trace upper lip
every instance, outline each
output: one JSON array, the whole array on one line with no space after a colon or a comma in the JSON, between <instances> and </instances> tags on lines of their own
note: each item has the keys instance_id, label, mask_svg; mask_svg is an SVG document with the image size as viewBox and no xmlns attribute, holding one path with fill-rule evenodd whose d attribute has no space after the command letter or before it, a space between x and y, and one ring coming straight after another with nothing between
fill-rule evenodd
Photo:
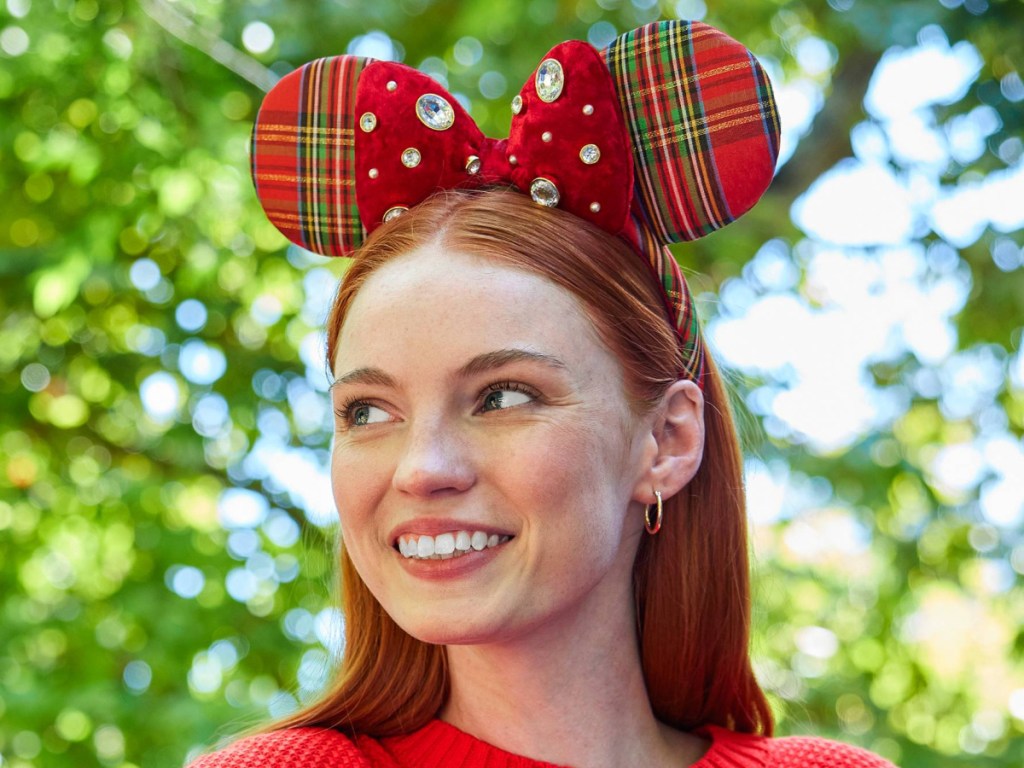
<instances>
[{"instance_id":1,"label":"upper lip","mask_svg":"<svg viewBox=\"0 0 1024 768\"><path fill-rule=\"evenodd\" d=\"M435 536L439 534L466 531L470 532L481 531L489 535L510 536L515 535L510 531L491 524L472 521L447 518L423 517L408 520L395 526L389 533L389 540L392 546L396 545L400 536L412 534Z\"/></svg>"}]
</instances>

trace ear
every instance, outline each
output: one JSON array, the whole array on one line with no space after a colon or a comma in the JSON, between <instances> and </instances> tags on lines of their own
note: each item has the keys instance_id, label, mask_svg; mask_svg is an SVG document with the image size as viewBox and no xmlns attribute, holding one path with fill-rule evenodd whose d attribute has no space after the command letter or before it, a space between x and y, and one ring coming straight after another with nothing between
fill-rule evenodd
<instances>
[{"instance_id":1,"label":"ear","mask_svg":"<svg viewBox=\"0 0 1024 768\"><path fill-rule=\"evenodd\" d=\"M634 500L644 504L655 503L654 490L660 491L664 500L670 498L687 485L696 473L702 460L704 444L704 402L702 392L693 381L679 380L672 384L666 391L660 404L653 413L653 422L645 443L649 448L644 459L647 463L642 476L634 490Z\"/></svg>"}]
</instances>

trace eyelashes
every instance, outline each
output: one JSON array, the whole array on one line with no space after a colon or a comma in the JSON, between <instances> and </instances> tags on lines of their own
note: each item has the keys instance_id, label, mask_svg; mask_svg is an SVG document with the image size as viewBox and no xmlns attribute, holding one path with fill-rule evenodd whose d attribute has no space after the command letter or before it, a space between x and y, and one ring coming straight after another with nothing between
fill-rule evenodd
<instances>
[{"instance_id":1,"label":"eyelashes","mask_svg":"<svg viewBox=\"0 0 1024 768\"><path fill-rule=\"evenodd\" d=\"M357 398L346 402L339 408L333 411L341 424L347 428L367 426L374 423L382 423L392 419L389 418L381 419L372 419L374 410L380 411L386 416L390 416L385 409L367 400Z\"/></svg>"},{"instance_id":2,"label":"eyelashes","mask_svg":"<svg viewBox=\"0 0 1024 768\"><path fill-rule=\"evenodd\" d=\"M508 381L490 383L477 395L474 413L490 413L503 411L530 404L540 398L540 394L536 389L520 382ZM356 397L344 402L340 407L333 409L339 425L347 429L364 427L396 420L388 407L376 401Z\"/></svg>"},{"instance_id":3,"label":"eyelashes","mask_svg":"<svg viewBox=\"0 0 1024 768\"><path fill-rule=\"evenodd\" d=\"M505 381L488 385L480 395L481 404L480 410L485 412L503 410L521 405L525 405L539 398L539 393L534 389L518 382ZM514 393L513 397L509 398L505 397L505 393Z\"/></svg>"}]
</instances>

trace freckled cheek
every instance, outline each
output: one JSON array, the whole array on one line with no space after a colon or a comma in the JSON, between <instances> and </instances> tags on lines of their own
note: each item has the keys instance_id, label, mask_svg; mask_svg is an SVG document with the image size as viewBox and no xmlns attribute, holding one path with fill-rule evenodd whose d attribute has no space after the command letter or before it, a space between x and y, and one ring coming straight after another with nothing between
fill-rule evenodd
<instances>
[{"instance_id":1,"label":"freckled cheek","mask_svg":"<svg viewBox=\"0 0 1024 768\"><path fill-rule=\"evenodd\" d=\"M591 435L560 424L512 445L497 446L487 463L496 470L515 495L529 500L528 504L533 510L546 513L542 519L550 524L600 495L602 476L594 462L596 448Z\"/></svg>"},{"instance_id":2,"label":"freckled cheek","mask_svg":"<svg viewBox=\"0 0 1024 768\"><path fill-rule=\"evenodd\" d=\"M375 511L382 493L382 484L386 487L386 482L373 461L355 460L346 453L336 451L332 457L331 472L332 491L347 547L352 551L361 547L368 537L377 538L380 534L375 525Z\"/></svg>"},{"instance_id":3,"label":"freckled cheek","mask_svg":"<svg viewBox=\"0 0 1024 768\"><path fill-rule=\"evenodd\" d=\"M371 592L380 596L385 582L382 567L385 561L381 557L382 532L376 523L375 506L371 496L362 488L358 479L351 474L352 466L342 466L341 481L337 473L332 472L332 481L335 501L340 521L342 543L355 569Z\"/></svg>"}]
</instances>

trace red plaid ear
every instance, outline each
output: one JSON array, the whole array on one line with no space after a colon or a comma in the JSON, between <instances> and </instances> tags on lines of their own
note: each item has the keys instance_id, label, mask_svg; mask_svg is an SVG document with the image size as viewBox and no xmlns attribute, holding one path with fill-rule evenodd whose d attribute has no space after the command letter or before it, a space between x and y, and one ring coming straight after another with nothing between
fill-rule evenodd
<instances>
[{"instance_id":1,"label":"red plaid ear","mask_svg":"<svg viewBox=\"0 0 1024 768\"><path fill-rule=\"evenodd\" d=\"M634 203L656 236L664 243L698 239L738 218L757 202L773 178L779 143L779 121L769 80L750 50L716 29L700 22L661 21L623 34L602 53L614 78L633 146L635 187Z\"/></svg>"},{"instance_id":2,"label":"red plaid ear","mask_svg":"<svg viewBox=\"0 0 1024 768\"><path fill-rule=\"evenodd\" d=\"M360 245L366 235L357 206L355 180L356 89L361 72L372 60L349 56L336 56L310 62L281 79L266 96L254 126L251 151L252 174L258 197L270 221L291 241L317 253L330 256L343 255Z\"/></svg>"}]
</instances>

